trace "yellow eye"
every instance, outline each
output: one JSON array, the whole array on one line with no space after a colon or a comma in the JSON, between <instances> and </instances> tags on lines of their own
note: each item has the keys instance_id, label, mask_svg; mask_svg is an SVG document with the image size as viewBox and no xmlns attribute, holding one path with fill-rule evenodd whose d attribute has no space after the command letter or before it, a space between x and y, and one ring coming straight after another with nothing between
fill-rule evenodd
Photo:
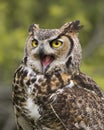
<instances>
[{"instance_id":1,"label":"yellow eye","mask_svg":"<svg viewBox=\"0 0 104 130\"><path fill-rule=\"evenodd\" d=\"M33 41L32 39L32 45L35 49L38 45L38 42L35 38Z\"/></svg>"},{"instance_id":2,"label":"yellow eye","mask_svg":"<svg viewBox=\"0 0 104 130\"><path fill-rule=\"evenodd\" d=\"M63 42L58 40L55 40L51 42L51 46L54 48L60 48L58 47L62 46Z\"/></svg>"}]
</instances>

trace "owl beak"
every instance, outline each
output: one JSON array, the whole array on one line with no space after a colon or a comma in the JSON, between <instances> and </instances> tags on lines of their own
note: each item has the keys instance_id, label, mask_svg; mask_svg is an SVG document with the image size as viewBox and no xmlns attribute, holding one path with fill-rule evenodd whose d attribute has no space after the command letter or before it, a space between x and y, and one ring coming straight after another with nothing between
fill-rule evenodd
<instances>
[{"instance_id":1,"label":"owl beak","mask_svg":"<svg viewBox=\"0 0 104 130\"><path fill-rule=\"evenodd\" d=\"M42 58L41 62L43 69L46 70L53 61L54 59L54 57L50 55L46 55Z\"/></svg>"},{"instance_id":2,"label":"owl beak","mask_svg":"<svg viewBox=\"0 0 104 130\"><path fill-rule=\"evenodd\" d=\"M41 60L42 60L45 55L44 50L43 49L39 49L39 56Z\"/></svg>"},{"instance_id":3,"label":"owl beak","mask_svg":"<svg viewBox=\"0 0 104 130\"><path fill-rule=\"evenodd\" d=\"M40 63L41 61L43 71L46 71L51 63L53 62L54 58L54 56L45 54L44 51L43 47L42 49L41 47L39 51Z\"/></svg>"}]
</instances>

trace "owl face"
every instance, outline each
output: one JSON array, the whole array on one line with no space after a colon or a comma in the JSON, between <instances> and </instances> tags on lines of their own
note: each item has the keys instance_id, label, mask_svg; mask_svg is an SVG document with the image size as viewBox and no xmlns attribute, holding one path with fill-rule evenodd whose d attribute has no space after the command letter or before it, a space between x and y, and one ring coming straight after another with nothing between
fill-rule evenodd
<instances>
[{"instance_id":1,"label":"owl face","mask_svg":"<svg viewBox=\"0 0 104 130\"><path fill-rule=\"evenodd\" d=\"M69 72L71 73L77 70L79 66L79 64L81 57L81 49L77 35L77 30L78 29L74 30L75 28L71 24L73 23L69 23L67 24L66 24L59 29L41 29L36 25L32 25L29 30L29 37L27 38L25 50L25 57L27 60L26 64L33 69L38 72L43 74L46 73L51 73L56 71ZM70 28L69 26L70 24Z\"/></svg>"}]
</instances>

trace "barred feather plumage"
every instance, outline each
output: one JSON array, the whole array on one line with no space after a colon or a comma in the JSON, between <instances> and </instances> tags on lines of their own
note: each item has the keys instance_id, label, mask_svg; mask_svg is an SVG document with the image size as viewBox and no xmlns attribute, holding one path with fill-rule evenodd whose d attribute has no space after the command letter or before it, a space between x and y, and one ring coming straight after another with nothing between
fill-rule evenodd
<instances>
[{"instance_id":1,"label":"barred feather plumage","mask_svg":"<svg viewBox=\"0 0 104 130\"><path fill-rule=\"evenodd\" d=\"M79 21L74 21L68 23L64 25L59 29L40 29L38 25L34 24L29 28L29 35L26 41L24 57L22 62L15 72L14 76L13 87L13 102L16 119L18 130L104 130L104 95L97 84L88 76L80 71L80 63L82 56L82 52L81 47L78 36L78 32L82 27Z\"/></svg>"}]
</instances>

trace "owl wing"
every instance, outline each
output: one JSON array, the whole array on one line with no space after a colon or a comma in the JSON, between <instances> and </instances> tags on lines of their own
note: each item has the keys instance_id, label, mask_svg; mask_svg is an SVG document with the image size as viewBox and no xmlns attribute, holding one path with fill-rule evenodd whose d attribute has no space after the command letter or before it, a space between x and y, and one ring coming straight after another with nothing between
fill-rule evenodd
<instances>
[{"instance_id":1,"label":"owl wing","mask_svg":"<svg viewBox=\"0 0 104 130\"><path fill-rule=\"evenodd\" d=\"M78 83L80 87L81 86L89 90L94 91L97 95L101 97L104 96L104 94L101 90L99 86L97 85L95 81L94 81L87 75L81 72L80 71L79 75L75 75L75 77L74 78L77 83L77 85Z\"/></svg>"},{"instance_id":2,"label":"owl wing","mask_svg":"<svg viewBox=\"0 0 104 130\"><path fill-rule=\"evenodd\" d=\"M99 93L94 92L87 89L83 85L83 87L77 84L72 87L73 88L68 87L64 87L64 89L61 89L56 92L56 94L53 94L51 97L52 101L50 105L51 109L56 117L59 121L62 126L63 126L63 130L98 130L104 130L104 98L99 96L98 97ZM94 86L89 85L93 88Z\"/></svg>"},{"instance_id":3,"label":"owl wing","mask_svg":"<svg viewBox=\"0 0 104 130\"><path fill-rule=\"evenodd\" d=\"M25 87L23 81L26 77L27 73L28 73L27 70L23 69L26 68L21 64L16 71L14 75L14 80L12 86L12 97L14 109L16 121L18 130L32 130L31 124L29 124L29 123L26 116L27 113L23 106L24 106L25 103L27 99L26 100L26 96Z\"/></svg>"}]
</instances>

